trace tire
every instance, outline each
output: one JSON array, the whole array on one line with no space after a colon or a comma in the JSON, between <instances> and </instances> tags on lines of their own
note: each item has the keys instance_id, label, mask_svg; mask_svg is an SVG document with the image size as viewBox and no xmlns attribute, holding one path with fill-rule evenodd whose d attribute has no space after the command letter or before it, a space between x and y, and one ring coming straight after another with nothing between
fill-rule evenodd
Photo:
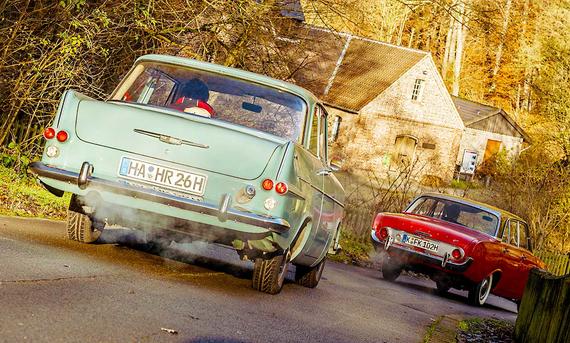
<instances>
[{"instance_id":1,"label":"tire","mask_svg":"<svg viewBox=\"0 0 570 343\"><path fill-rule=\"evenodd\" d=\"M402 270L401 266L397 263L393 262L391 259L387 259L385 258L382 264L382 270L383 278L388 281L392 282L396 280L400 275L402 271Z\"/></svg>"},{"instance_id":2,"label":"tire","mask_svg":"<svg viewBox=\"0 0 570 343\"><path fill-rule=\"evenodd\" d=\"M314 267L309 267L298 265L296 267L295 275L295 279L296 283L302 286L309 288L315 288L318 284L320 280L325 266L326 258L325 258Z\"/></svg>"},{"instance_id":3,"label":"tire","mask_svg":"<svg viewBox=\"0 0 570 343\"><path fill-rule=\"evenodd\" d=\"M493 282L493 278L492 274L491 274L470 289L468 295L468 301L470 305L477 306L483 306L487 299L490 293L492 286Z\"/></svg>"},{"instance_id":4,"label":"tire","mask_svg":"<svg viewBox=\"0 0 570 343\"><path fill-rule=\"evenodd\" d=\"M289 251L287 253L274 256L270 259L257 258L254 263L252 287L258 291L270 294L276 294L280 292L283 286L288 267Z\"/></svg>"},{"instance_id":5,"label":"tire","mask_svg":"<svg viewBox=\"0 0 570 343\"><path fill-rule=\"evenodd\" d=\"M91 219L85 214L83 212L82 208L75 195L73 195L67 213L67 239L89 244L95 242L101 234L101 230L95 230Z\"/></svg>"},{"instance_id":6,"label":"tire","mask_svg":"<svg viewBox=\"0 0 570 343\"><path fill-rule=\"evenodd\" d=\"M442 296L446 295L451 287L450 288L449 284L443 281L436 281L436 294Z\"/></svg>"}]
</instances>

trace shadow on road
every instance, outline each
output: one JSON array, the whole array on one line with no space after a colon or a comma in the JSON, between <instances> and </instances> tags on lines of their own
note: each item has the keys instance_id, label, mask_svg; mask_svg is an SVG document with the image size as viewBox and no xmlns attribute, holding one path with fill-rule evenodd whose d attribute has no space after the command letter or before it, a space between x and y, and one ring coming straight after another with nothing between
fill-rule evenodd
<instances>
[{"instance_id":1,"label":"shadow on road","mask_svg":"<svg viewBox=\"0 0 570 343\"><path fill-rule=\"evenodd\" d=\"M423 284L413 283L415 282L399 279L397 280L399 281L391 282L409 290L424 292L440 298L446 299L455 302L460 303L466 306L472 306L467 304L467 298L466 294L459 294L455 292L466 292L462 291L454 290L442 295L437 294L435 286L434 287L430 287ZM492 301L487 301L483 306L483 308L486 308L499 311L504 311L514 313L516 314L517 312L508 309L502 306L495 305ZM410 275L406 277L413 280L416 278L430 281L427 279ZM379 280L383 280L380 276Z\"/></svg>"}]
</instances>

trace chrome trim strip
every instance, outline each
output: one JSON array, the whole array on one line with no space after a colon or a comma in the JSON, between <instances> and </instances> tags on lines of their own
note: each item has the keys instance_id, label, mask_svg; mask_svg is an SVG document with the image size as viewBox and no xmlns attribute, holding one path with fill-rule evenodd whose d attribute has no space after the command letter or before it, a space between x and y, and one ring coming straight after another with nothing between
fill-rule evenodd
<instances>
[{"instance_id":1,"label":"chrome trim strip","mask_svg":"<svg viewBox=\"0 0 570 343\"><path fill-rule=\"evenodd\" d=\"M291 142L287 142L286 144L285 142L285 151L282 156L276 177L277 182L279 182L281 176L282 170L285 160L287 156L288 151L291 145Z\"/></svg>"},{"instance_id":2,"label":"chrome trim strip","mask_svg":"<svg viewBox=\"0 0 570 343\"><path fill-rule=\"evenodd\" d=\"M131 186L117 182L105 180L95 177L88 177L87 182L87 186L95 189L106 190L118 194L130 196L140 199L159 203L165 205L209 215L217 216L221 213L219 206L214 205L155 191L150 189L144 189ZM289 222L284 219L280 218L259 215L252 213L229 208L226 214L227 219L242 223L261 227L274 232L281 233L287 232L290 228ZM40 162L33 162L30 166L30 170L36 175L76 185L79 175L78 173L47 166Z\"/></svg>"},{"instance_id":3,"label":"chrome trim strip","mask_svg":"<svg viewBox=\"0 0 570 343\"><path fill-rule=\"evenodd\" d=\"M318 188L312 184L308 181L301 177L298 177L299 179L307 184L315 190L321 193L325 196L329 198L334 202L343 208L345 207L345 205L332 196L327 194L322 190Z\"/></svg>"}]
</instances>

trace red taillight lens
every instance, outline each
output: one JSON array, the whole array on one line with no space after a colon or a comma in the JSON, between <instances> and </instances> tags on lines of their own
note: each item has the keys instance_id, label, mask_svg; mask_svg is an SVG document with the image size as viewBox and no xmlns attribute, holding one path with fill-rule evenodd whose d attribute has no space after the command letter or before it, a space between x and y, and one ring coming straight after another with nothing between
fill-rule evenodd
<instances>
[{"instance_id":1,"label":"red taillight lens","mask_svg":"<svg viewBox=\"0 0 570 343\"><path fill-rule=\"evenodd\" d=\"M263 189L268 191L272 189L273 189L274 182L270 179L264 179L262 183L262 187Z\"/></svg>"},{"instance_id":2,"label":"red taillight lens","mask_svg":"<svg viewBox=\"0 0 570 343\"><path fill-rule=\"evenodd\" d=\"M68 139L68 133L65 131L63 130L58 132L56 137L58 141L63 143L64 142Z\"/></svg>"},{"instance_id":3,"label":"red taillight lens","mask_svg":"<svg viewBox=\"0 0 570 343\"><path fill-rule=\"evenodd\" d=\"M287 184L283 182L280 182L276 184L275 189L278 194L283 195L287 193L288 189L288 188Z\"/></svg>"},{"instance_id":4,"label":"red taillight lens","mask_svg":"<svg viewBox=\"0 0 570 343\"><path fill-rule=\"evenodd\" d=\"M48 139L53 139L55 137L56 133L55 129L51 127L47 128L46 128L43 133L44 138L50 140Z\"/></svg>"},{"instance_id":5,"label":"red taillight lens","mask_svg":"<svg viewBox=\"0 0 570 343\"><path fill-rule=\"evenodd\" d=\"M454 249L451 254L452 258L456 260L461 259L463 256L463 254L461 250L459 249Z\"/></svg>"},{"instance_id":6,"label":"red taillight lens","mask_svg":"<svg viewBox=\"0 0 570 343\"><path fill-rule=\"evenodd\" d=\"M385 240L388 236L388 232L387 228L381 228L379 232L379 237L377 237L381 240Z\"/></svg>"}]
</instances>

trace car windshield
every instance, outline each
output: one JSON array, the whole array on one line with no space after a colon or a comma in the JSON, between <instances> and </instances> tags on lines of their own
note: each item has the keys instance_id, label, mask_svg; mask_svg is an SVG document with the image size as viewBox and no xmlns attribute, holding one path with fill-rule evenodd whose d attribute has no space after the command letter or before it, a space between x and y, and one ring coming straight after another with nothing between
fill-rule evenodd
<instances>
[{"instance_id":1,"label":"car windshield","mask_svg":"<svg viewBox=\"0 0 570 343\"><path fill-rule=\"evenodd\" d=\"M467 204L446 199L431 197L420 197L410 205L405 212L439 219L458 224L484 233L489 235L494 236L497 230L499 221L498 217L492 213L476 207Z\"/></svg>"},{"instance_id":2,"label":"car windshield","mask_svg":"<svg viewBox=\"0 0 570 343\"><path fill-rule=\"evenodd\" d=\"M178 66L147 62L143 62L137 65L125 79L112 96L110 100L121 101L159 107L227 122L266 132L293 141L297 141L301 134L307 106L304 100L300 97L284 91L264 85L215 73Z\"/></svg>"}]
</instances>

